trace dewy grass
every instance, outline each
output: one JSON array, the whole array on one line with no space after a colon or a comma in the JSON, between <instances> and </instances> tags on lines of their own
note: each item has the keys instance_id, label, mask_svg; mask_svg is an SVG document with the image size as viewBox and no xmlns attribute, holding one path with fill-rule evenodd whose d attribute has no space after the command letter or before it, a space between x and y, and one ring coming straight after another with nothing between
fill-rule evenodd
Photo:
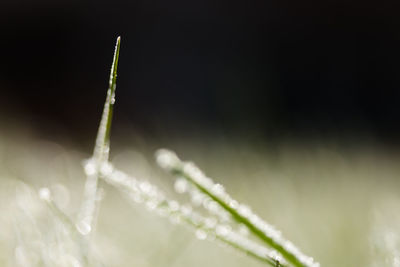
<instances>
[{"instance_id":1,"label":"dewy grass","mask_svg":"<svg viewBox=\"0 0 400 267\"><path fill-rule=\"evenodd\" d=\"M183 177L191 183L203 194L216 203L224 210L228 212L233 220L240 224L245 225L254 235L281 254L286 260L296 266L319 266L319 264L314 262L313 258L306 256L291 242L283 238L280 232L276 230L270 225L264 221L258 216L252 212L248 206L239 203L226 193L223 186L215 183L209 178L205 176L199 168L190 162L183 162L172 152L164 149L157 152L157 161L161 167L169 171L174 175L178 177Z\"/></svg>"},{"instance_id":2,"label":"dewy grass","mask_svg":"<svg viewBox=\"0 0 400 267\"><path fill-rule=\"evenodd\" d=\"M309 267L320 266L312 258L304 255L289 241L284 239L281 234L251 211L249 207L240 204L226 193L222 185L216 184L202 173L194 164L181 161L174 153L166 150L159 150L156 154L157 162L162 167L178 177L174 187L178 193L188 192L192 198L192 205L187 204L183 205L176 201L167 198L163 192L149 182L136 179L113 167L109 161L110 141L110 135L113 107L115 100L116 78L120 47L120 38L118 37L116 44L111 71L108 91L92 157L85 162L84 169L87 176L84 192L84 197L77 223L75 224L60 210L50 202L50 192L44 188L40 193L42 198L50 204L53 210L68 227L73 226L77 229L71 232L77 233L81 253L85 254L81 259L81 265L87 266L94 262L90 256L90 234L93 230L96 222L96 214L99 209L100 199L99 178L110 184L130 199L138 203L144 203L147 208L162 216L167 217L174 223L182 223L194 229L197 239L218 240L252 257L272 266L286 266ZM196 211L194 207L200 204L205 207L206 215ZM259 238L263 243L255 242L247 236L249 232Z\"/></svg>"},{"instance_id":3,"label":"dewy grass","mask_svg":"<svg viewBox=\"0 0 400 267\"><path fill-rule=\"evenodd\" d=\"M112 65L110 73L109 84L106 100L104 105L103 112L98 131L95 144L93 155L89 161L95 164L91 165L86 165L86 170L87 177L84 194L84 201L81 208L79 221L77 225L80 232L85 235L89 234L93 227L94 219L98 205L95 204L99 198L98 194L98 183L99 169L102 163L108 161L110 145L109 147L113 108L115 101L115 97L117 70L120 47L120 37L118 37L116 42ZM93 166L89 170L87 166Z\"/></svg>"}]
</instances>

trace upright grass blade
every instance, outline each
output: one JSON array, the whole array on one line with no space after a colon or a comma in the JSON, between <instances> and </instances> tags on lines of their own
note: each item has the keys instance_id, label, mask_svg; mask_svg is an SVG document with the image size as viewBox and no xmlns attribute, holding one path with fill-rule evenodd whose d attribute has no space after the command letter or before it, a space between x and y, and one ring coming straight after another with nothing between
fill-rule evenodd
<instances>
[{"instance_id":1,"label":"upright grass blade","mask_svg":"<svg viewBox=\"0 0 400 267\"><path fill-rule=\"evenodd\" d=\"M97 135L93 156L96 161L100 162L108 160L109 152L110 137L111 127L112 120L113 108L115 101L115 97L116 83L118 62L119 58L120 46L120 37L118 37L116 43L110 75L109 82L109 87L107 91L107 97L104 105L103 112Z\"/></svg>"},{"instance_id":2,"label":"upright grass blade","mask_svg":"<svg viewBox=\"0 0 400 267\"><path fill-rule=\"evenodd\" d=\"M85 170L87 177L85 185L84 198L79 217L79 221L77 225L79 231L85 235L89 234L92 230L96 213L99 207L97 203L99 199L98 180L102 163L108 161L109 154L110 136L112 118L113 108L115 100L115 96L117 71L120 47L120 37L117 37L109 81L109 86L107 92L107 97L105 102L101 119L92 156L85 165Z\"/></svg>"},{"instance_id":3,"label":"upright grass blade","mask_svg":"<svg viewBox=\"0 0 400 267\"><path fill-rule=\"evenodd\" d=\"M183 162L172 152L164 149L158 151L156 155L158 164L176 176L185 178L197 188L201 192L206 195L221 206L224 210L228 212L236 222L244 225L257 237L266 244L273 248L279 253L290 263L297 267L315 267L320 265L311 258L305 255L289 241L283 238L280 232L276 230L251 211L249 207L240 204L226 193L221 184L216 184L209 178L204 175L193 163L187 162Z\"/></svg>"}]
</instances>

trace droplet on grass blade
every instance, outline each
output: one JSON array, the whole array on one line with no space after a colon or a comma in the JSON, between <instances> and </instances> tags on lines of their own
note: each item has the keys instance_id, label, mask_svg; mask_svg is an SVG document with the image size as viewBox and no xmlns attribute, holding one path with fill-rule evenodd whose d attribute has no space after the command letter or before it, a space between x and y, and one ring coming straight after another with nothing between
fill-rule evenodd
<instances>
[{"instance_id":1,"label":"droplet on grass blade","mask_svg":"<svg viewBox=\"0 0 400 267\"><path fill-rule=\"evenodd\" d=\"M217 220L214 218L208 217L210 218L206 218L204 224L205 227L209 229L214 228L217 224Z\"/></svg>"},{"instance_id":2,"label":"droplet on grass blade","mask_svg":"<svg viewBox=\"0 0 400 267\"><path fill-rule=\"evenodd\" d=\"M230 226L226 225L218 225L216 228L216 234L219 236L227 236L231 231L231 230Z\"/></svg>"},{"instance_id":3,"label":"droplet on grass blade","mask_svg":"<svg viewBox=\"0 0 400 267\"><path fill-rule=\"evenodd\" d=\"M200 240L205 240L207 238L207 234L204 230L200 229L197 229L195 233L195 236Z\"/></svg>"},{"instance_id":4,"label":"droplet on grass blade","mask_svg":"<svg viewBox=\"0 0 400 267\"><path fill-rule=\"evenodd\" d=\"M187 192L188 188L189 188L189 184L187 180L184 178L181 177L177 178L174 184L174 188L176 192L181 194Z\"/></svg>"},{"instance_id":5,"label":"droplet on grass blade","mask_svg":"<svg viewBox=\"0 0 400 267\"><path fill-rule=\"evenodd\" d=\"M84 220L80 221L76 226L78 231L83 235L88 235L91 231L92 229L89 223Z\"/></svg>"},{"instance_id":6,"label":"droplet on grass blade","mask_svg":"<svg viewBox=\"0 0 400 267\"><path fill-rule=\"evenodd\" d=\"M47 201L50 201L51 197L51 193L49 189L45 187L43 189L42 187L39 191L39 195L40 199Z\"/></svg>"},{"instance_id":7,"label":"droplet on grass blade","mask_svg":"<svg viewBox=\"0 0 400 267\"><path fill-rule=\"evenodd\" d=\"M91 159L87 160L84 164L84 169L85 173L87 176L91 176L95 174L96 172L96 165L93 159Z\"/></svg>"}]
</instances>

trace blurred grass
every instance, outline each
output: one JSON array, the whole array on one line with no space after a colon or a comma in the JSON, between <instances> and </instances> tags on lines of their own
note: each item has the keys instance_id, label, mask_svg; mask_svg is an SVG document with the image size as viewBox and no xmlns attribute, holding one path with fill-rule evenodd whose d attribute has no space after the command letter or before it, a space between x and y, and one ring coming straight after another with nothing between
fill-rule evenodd
<instances>
[{"instance_id":1,"label":"blurred grass","mask_svg":"<svg viewBox=\"0 0 400 267\"><path fill-rule=\"evenodd\" d=\"M399 250L400 216L396 214L400 203L399 191L400 163L399 153L368 143L352 146L318 143L283 142L271 149L264 145L251 145L236 141L223 141L205 135L196 139L169 140L168 146L177 150L183 158L192 160L216 181L222 183L231 194L240 201L248 204L262 217L282 231L286 237L325 266L396 266ZM0 266L18 266L15 259L15 249L17 242L15 228L19 226L27 236L36 232L35 227L45 228L52 224L43 205L36 196L36 190L45 186L57 192L55 201L72 217L76 218L82 196L85 178L80 162L90 156L76 147L38 139L27 130L0 134L0 230ZM176 226L148 211L141 205L130 205L114 188L104 185L105 193L94 238L97 246L98 255L106 266L263 266L258 262L212 243L196 240L192 233L181 226ZM173 180L156 167L152 155L154 148L166 145L135 136L127 138L115 138L111 159L115 166L141 179L148 179L169 193L173 193Z\"/></svg>"}]
</instances>

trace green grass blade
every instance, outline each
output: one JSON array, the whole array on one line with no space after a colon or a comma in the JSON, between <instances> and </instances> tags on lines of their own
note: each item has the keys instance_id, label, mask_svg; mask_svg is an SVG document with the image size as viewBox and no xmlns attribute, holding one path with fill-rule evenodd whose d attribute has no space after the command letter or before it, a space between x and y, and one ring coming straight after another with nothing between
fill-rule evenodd
<instances>
[{"instance_id":1,"label":"green grass blade","mask_svg":"<svg viewBox=\"0 0 400 267\"><path fill-rule=\"evenodd\" d=\"M109 81L109 86L107 92L107 97L104 105L103 112L98 131L94 150L93 155L94 159L100 162L108 160L109 152L109 148L111 127L113 111L113 108L115 101L116 82L117 76L117 70L119 58L120 46L120 37L118 37L116 42L114 54L111 69Z\"/></svg>"},{"instance_id":2,"label":"green grass blade","mask_svg":"<svg viewBox=\"0 0 400 267\"><path fill-rule=\"evenodd\" d=\"M132 199L139 199L157 213L166 215L171 218L180 218L175 220L185 224L197 231L200 230L207 234L207 236L212 236L224 243L264 263L274 266L280 266L285 267L286 265L282 263L282 258L272 251L261 245L251 240L232 231L228 231L224 234L218 232L217 227L221 227L221 225L216 225L213 227L206 227L206 220L207 218L187 207L186 208L176 201L166 198L163 192L153 185L145 181L140 181L135 178L128 175L118 169L114 169L110 163L104 163L100 177L113 186Z\"/></svg>"},{"instance_id":3,"label":"green grass blade","mask_svg":"<svg viewBox=\"0 0 400 267\"><path fill-rule=\"evenodd\" d=\"M297 267L303 267L320 266L312 258L305 255L289 241L284 239L279 232L274 229L255 214L247 207L240 205L226 193L224 191L221 185L215 184L211 179L207 177L192 163L183 162L172 152L164 149L157 152L157 161L159 165L171 173L176 176L185 178L204 194L206 195L216 202L225 210L229 213L236 222L244 225L257 237L266 244L274 249L278 252L290 263Z\"/></svg>"},{"instance_id":4,"label":"green grass blade","mask_svg":"<svg viewBox=\"0 0 400 267\"><path fill-rule=\"evenodd\" d=\"M93 229L95 222L96 213L97 213L99 209L98 198L99 200L98 180L100 172L100 168L103 163L108 161L109 153L110 135L113 109L115 98L117 71L120 47L120 37L118 37L116 42L111 70L110 74L109 85L101 119L96 139L93 155L85 164L85 170L87 177L84 192L84 197L77 226L80 232L85 235L89 234Z\"/></svg>"}]
</instances>

